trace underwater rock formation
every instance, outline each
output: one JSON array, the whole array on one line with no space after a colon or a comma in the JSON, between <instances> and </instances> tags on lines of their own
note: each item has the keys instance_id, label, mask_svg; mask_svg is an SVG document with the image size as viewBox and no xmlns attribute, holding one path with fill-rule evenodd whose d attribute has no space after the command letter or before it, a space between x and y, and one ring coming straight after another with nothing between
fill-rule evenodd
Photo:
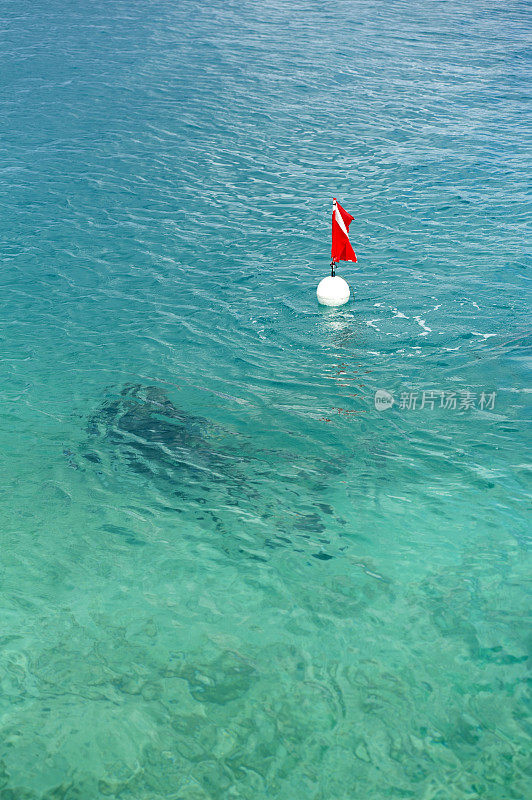
<instances>
[{"instance_id":1,"label":"underwater rock formation","mask_svg":"<svg viewBox=\"0 0 532 800\"><path fill-rule=\"evenodd\" d=\"M219 536L225 551L245 553L255 560L265 560L272 550L289 547L324 561L330 560L328 528L335 522L345 526L345 521L336 519L330 505L315 501L335 468L328 463L320 464L309 458L308 464L295 466L294 454L289 452L251 450L233 436L227 436L210 421L175 406L160 387L151 385L127 384L115 395L104 402L89 418L84 459L103 472L131 472L153 485L165 499L165 510L178 513L212 529ZM292 471L292 476L279 488L278 473L281 466L284 471ZM305 474L305 466L313 476L311 486ZM73 462L70 449L67 463Z\"/></svg>"},{"instance_id":2,"label":"underwater rock formation","mask_svg":"<svg viewBox=\"0 0 532 800\"><path fill-rule=\"evenodd\" d=\"M209 480L215 482L226 479L227 463L209 439L209 424L206 419L185 412L174 405L159 387L137 384L127 384L117 397L106 402L91 416L87 429L91 437L97 437L127 462L128 466L139 474L149 476L165 475L172 479L202 478L202 473L207 473ZM85 456L91 460L90 453Z\"/></svg>"}]
</instances>

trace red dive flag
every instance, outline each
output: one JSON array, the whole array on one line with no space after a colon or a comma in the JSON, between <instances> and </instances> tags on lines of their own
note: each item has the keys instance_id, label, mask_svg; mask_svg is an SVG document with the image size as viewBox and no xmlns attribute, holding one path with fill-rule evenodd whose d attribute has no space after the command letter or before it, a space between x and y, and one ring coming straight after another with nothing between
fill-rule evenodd
<instances>
[{"instance_id":1,"label":"red dive flag","mask_svg":"<svg viewBox=\"0 0 532 800\"><path fill-rule=\"evenodd\" d=\"M337 262L341 260L357 262L355 253L350 243L348 233L349 226L354 217L343 209L336 199L333 199L332 224L332 240L331 257L333 262Z\"/></svg>"}]
</instances>

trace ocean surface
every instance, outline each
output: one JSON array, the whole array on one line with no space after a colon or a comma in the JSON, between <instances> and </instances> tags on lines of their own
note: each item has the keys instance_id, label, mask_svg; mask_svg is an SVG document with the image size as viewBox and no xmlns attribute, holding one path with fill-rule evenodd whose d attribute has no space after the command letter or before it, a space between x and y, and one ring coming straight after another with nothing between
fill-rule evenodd
<instances>
[{"instance_id":1,"label":"ocean surface","mask_svg":"<svg viewBox=\"0 0 532 800\"><path fill-rule=\"evenodd\" d=\"M529 211L532 10L525 1L479 0L372 2L360 0L152 0L0 0L0 182L1 296L0 469L0 800L523 800L530 795L530 679L529 511L530 393ZM352 290L352 301L339 310L318 307L315 286L329 271L332 196L356 217L349 230L359 263L339 265Z\"/></svg>"}]
</instances>

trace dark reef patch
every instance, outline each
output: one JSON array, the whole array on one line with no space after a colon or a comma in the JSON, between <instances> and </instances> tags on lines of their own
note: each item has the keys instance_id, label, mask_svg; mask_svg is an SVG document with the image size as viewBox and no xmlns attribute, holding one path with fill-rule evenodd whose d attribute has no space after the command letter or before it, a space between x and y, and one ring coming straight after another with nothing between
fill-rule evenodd
<instances>
[{"instance_id":1,"label":"dark reef patch","mask_svg":"<svg viewBox=\"0 0 532 800\"><path fill-rule=\"evenodd\" d=\"M217 534L225 552L245 554L249 559L262 560L278 548L290 548L323 561L334 557L328 552L318 552L329 540L322 537L332 523L344 521L335 517L332 507L321 500L332 467L325 459L307 458L301 468L301 457L295 458L293 452L252 448L247 438L230 435L207 419L178 408L158 386L131 383L126 385L103 402L87 420L87 441L81 452L86 468L105 476L134 474L157 490L159 509L199 522ZM278 476L281 465L284 473L292 472L279 488ZM112 532L128 541L127 532L121 528ZM338 554L345 546L326 548ZM68 461L74 463L72 451L67 450Z\"/></svg>"}]
</instances>

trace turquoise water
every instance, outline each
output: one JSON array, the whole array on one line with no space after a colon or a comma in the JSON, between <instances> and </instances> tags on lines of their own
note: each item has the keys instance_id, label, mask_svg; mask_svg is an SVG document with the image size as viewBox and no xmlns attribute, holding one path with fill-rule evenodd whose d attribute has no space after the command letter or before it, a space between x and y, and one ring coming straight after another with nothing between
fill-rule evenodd
<instances>
[{"instance_id":1,"label":"turquoise water","mask_svg":"<svg viewBox=\"0 0 532 800\"><path fill-rule=\"evenodd\" d=\"M275 800L514 800L530 793L528 574L529 328L527 282L530 68L530 7L526 3L471 0L392 2L261 2L8 2L1 0L0 203L2 316L1 451L0 799ZM354 292L352 303L336 311L317 307L315 286L328 271L332 195L356 217L350 231L360 262L339 267ZM393 395L393 407L377 411L373 397L379 388Z\"/></svg>"}]
</instances>

